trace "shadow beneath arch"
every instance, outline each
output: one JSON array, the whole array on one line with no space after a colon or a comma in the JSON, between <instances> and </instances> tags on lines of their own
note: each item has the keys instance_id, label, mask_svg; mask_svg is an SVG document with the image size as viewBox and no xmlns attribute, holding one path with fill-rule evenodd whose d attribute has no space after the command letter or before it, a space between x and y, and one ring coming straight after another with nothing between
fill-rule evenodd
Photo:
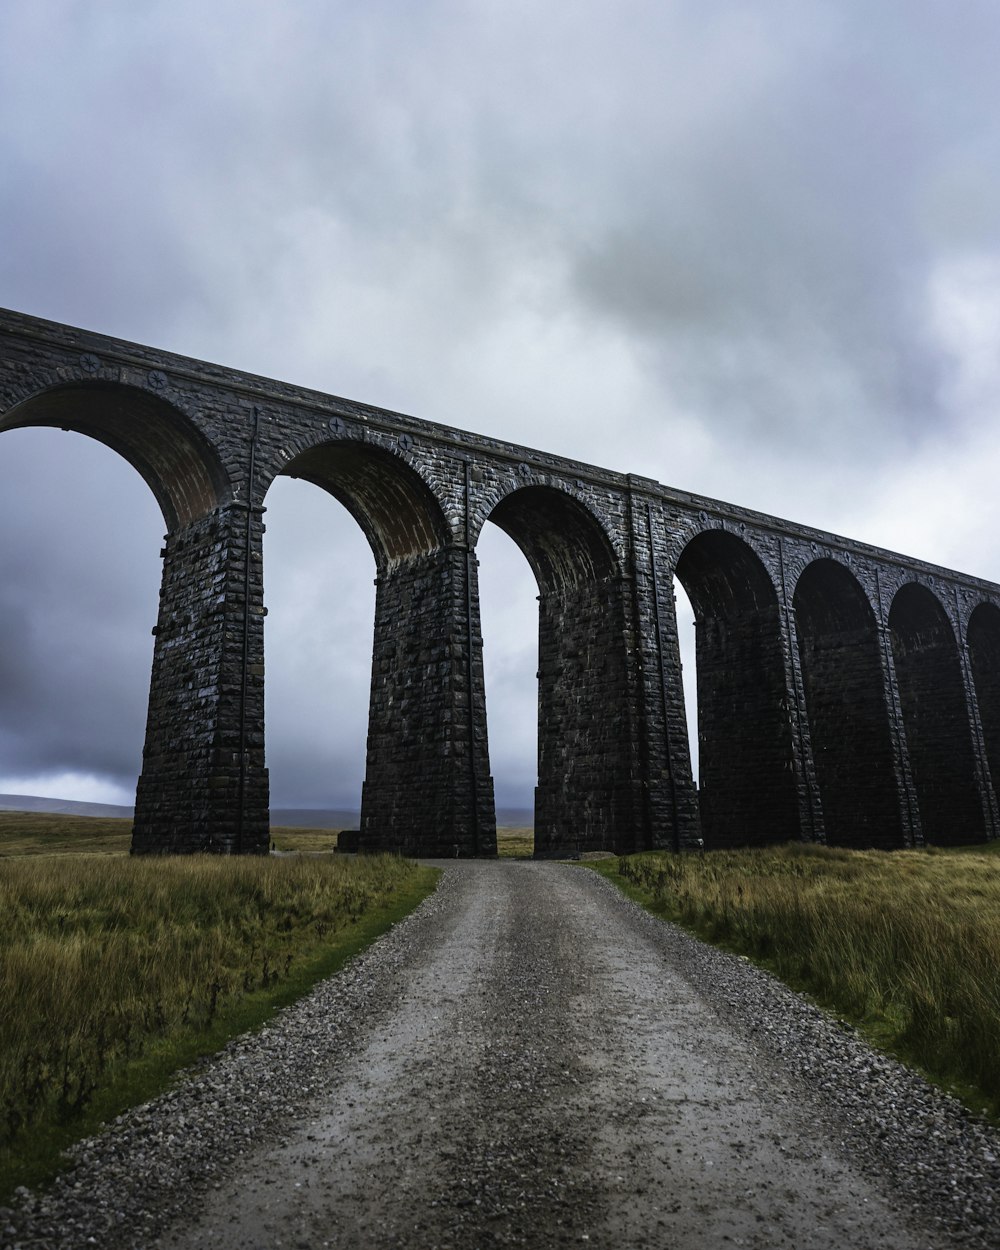
<instances>
[{"instance_id":1,"label":"shadow beneath arch","mask_svg":"<svg viewBox=\"0 0 1000 1250\"><path fill-rule=\"evenodd\" d=\"M623 584L616 554L596 517L572 496L552 486L528 486L513 492L496 505L487 519L500 527L523 551L539 588L538 711L538 782L535 793L535 857L550 857L599 850L631 851L642 795L630 775L630 742L637 729L628 707L625 638L626 615Z\"/></svg>"},{"instance_id":2,"label":"shadow beneath arch","mask_svg":"<svg viewBox=\"0 0 1000 1250\"><path fill-rule=\"evenodd\" d=\"M859 848L874 847L889 849L904 845L899 786L895 773L892 734L876 618L864 591L855 576L835 560L820 558L807 566L797 581L794 598L805 699L828 844Z\"/></svg>"},{"instance_id":3,"label":"shadow beneath arch","mask_svg":"<svg viewBox=\"0 0 1000 1250\"><path fill-rule=\"evenodd\" d=\"M683 550L675 571L695 611L698 718L699 800L702 834L708 848L762 845L799 837L800 828L780 616L777 593L761 560L743 540L721 530L708 530L694 537Z\"/></svg>"},{"instance_id":4,"label":"shadow beneath arch","mask_svg":"<svg viewBox=\"0 0 1000 1250\"><path fill-rule=\"evenodd\" d=\"M127 384L102 382L65 384L48 388L10 408L0 420L0 430L33 427L63 428L92 437L122 455L147 482L161 508L169 531L201 518L230 496L230 482L217 454L193 424L178 408L151 392Z\"/></svg>"},{"instance_id":5,"label":"shadow beneath arch","mask_svg":"<svg viewBox=\"0 0 1000 1250\"><path fill-rule=\"evenodd\" d=\"M900 587L892 602L889 615L893 654L911 771L925 840L942 846L986 840L985 814L977 786L969 715L955 633L938 598L931 590L915 582Z\"/></svg>"}]
</instances>

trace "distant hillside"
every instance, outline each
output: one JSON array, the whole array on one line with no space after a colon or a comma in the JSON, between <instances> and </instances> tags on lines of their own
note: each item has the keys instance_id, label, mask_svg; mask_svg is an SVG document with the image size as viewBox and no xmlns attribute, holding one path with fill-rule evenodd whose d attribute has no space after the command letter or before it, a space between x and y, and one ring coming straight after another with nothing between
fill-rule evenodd
<instances>
[{"instance_id":1,"label":"distant hillside","mask_svg":"<svg viewBox=\"0 0 1000 1250\"><path fill-rule=\"evenodd\" d=\"M95 817L106 819L114 818L131 819L134 813L133 807L82 802L34 796L0 794L0 811L20 811ZM355 809L317 809L275 808L270 811L271 824L275 826L328 829L357 829L360 822L360 812ZM531 809L501 808L497 810L498 825L512 827L532 827L534 814Z\"/></svg>"},{"instance_id":2,"label":"distant hillside","mask_svg":"<svg viewBox=\"0 0 1000 1250\"><path fill-rule=\"evenodd\" d=\"M0 811L18 811L104 818L118 818L131 819L135 813L133 807L82 802L35 796L0 794ZM358 828L360 813L356 810L332 810L283 808L270 811L272 825L323 829Z\"/></svg>"},{"instance_id":3,"label":"distant hillside","mask_svg":"<svg viewBox=\"0 0 1000 1250\"><path fill-rule=\"evenodd\" d=\"M329 829L358 829L360 821L360 810L340 809L319 809L271 808L270 819L272 826Z\"/></svg>"},{"instance_id":4,"label":"distant hillside","mask_svg":"<svg viewBox=\"0 0 1000 1250\"><path fill-rule=\"evenodd\" d=\"M271 824L277 826L313 828L357 829L360 822L360 811L356 809L335 809L331 810L315 809L276 808L271 810ZM497 808L497 825L509 827L532 827L534 818L532 808Z\"/></svg>"},{"instance_id":5,"label":"distant hillside","mask_svg":"<svg viewBox=\"0 0 1000 1250\"><path fill-rule=\"evenodd\" d=\"M534 813L532 808L497 808L496 815L498 826L520 828L533 827L534 821Z\"/></svg>"},{"instance_id":6,"label":"distant hillside","mask_svg":"<svg viewBox=\"0 0 1000 1250\"><path fill-rule=\"evenodd\" d=\"M116 818L131 819L134 813L132 807L116 805L81 802L44 797L0 794L0 811L34 812L94 817L106 819Z\"/></svg>"}]
</instances>

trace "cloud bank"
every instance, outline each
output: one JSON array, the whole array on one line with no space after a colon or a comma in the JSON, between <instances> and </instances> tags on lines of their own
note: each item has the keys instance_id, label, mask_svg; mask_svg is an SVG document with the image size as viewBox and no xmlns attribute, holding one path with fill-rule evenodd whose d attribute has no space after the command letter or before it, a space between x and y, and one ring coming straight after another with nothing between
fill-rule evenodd
<instances>
[{"instance_id":1,"label":"cloud bank","mask_svg":"<svg viewBox=\"0 0 1000 1250\"><path fill-rule=\"evenodd\" d=\"M537 446L802 521L1000 580L994 476L1000 372L1000 88L994 65L1000 18L994 3L885 0L881 5L692 0L526 5L229 1L140 6L117 0L15 0L0 13L0 299L7 306ZM139 766L162 522L142 482L108 451L72 437L25 430L0 439L0 780L78 776L129 792ZM344 804L361 786L372 605L370 554L344 510L297 483L279 483L268 502L268 744L276 804ZM492 759L502 802L524 802L533 784L534 589L524 561L492 534L481 552Z\"/></svg>"}]
</instances>

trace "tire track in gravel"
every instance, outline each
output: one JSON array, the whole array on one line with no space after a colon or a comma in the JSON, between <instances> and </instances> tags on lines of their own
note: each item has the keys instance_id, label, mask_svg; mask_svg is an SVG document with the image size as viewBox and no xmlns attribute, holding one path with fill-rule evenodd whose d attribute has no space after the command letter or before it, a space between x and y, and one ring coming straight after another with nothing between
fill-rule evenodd
<instances>
[{"instance_id":1,"label":"tire track in gravel","mask_svg":"<svg viewBox=\"0 0 1000 1250\"><path fill-rule=\"evenodd\" d=\"M333 1084L276 1144L255 1150L208 1200L192 1224L167 1235L160 1244L197 1250L274 1246L317 1247L599 1246L714 1247L723 1246L923 1250L950 1244L902 1213L891 1189L846 1160L803 1101L803 1087L731 1027L663 953L644 917L590 873L561 865L502 863L454 864L449 915L439 942L421 942L395 1007L342 1064Z\"/></svg>"},{"instance_id":2,"label":"tire track in gravel","mask_svg":"<svg viewBox=\"0 0 1000 1250\"><path fill-rule=\"evenodd\" d=\"M598 1218L590 1177L590 1135L580 1094L582 1048L574 1033L575 1005L588 988L578 964L571 910L560 896L574 894L569 881L544 881L538 873L493 864L451 868L462 875L453 896L459 923L412 968L396 1010L342 1069L335 1088L277 1148L253 1156L236 1180L213 1194L197 1226L170 1243L200 1250L271 1245L353 1247L402 1246L578 1245Z\"/></svg>"}]
</instances>

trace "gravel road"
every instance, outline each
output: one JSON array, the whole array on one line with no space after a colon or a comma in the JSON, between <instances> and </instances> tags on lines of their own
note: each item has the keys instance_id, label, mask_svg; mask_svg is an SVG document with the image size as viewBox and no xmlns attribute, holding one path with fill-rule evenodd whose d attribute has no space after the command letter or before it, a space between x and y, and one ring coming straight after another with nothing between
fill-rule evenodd
<instances>
[{"instance_id":1,"label":"gravel road","mask_svg":"<svg viewBox=\"0 0 1000 1250\"><path fill-rule=\"evenodd\" d=\"M869 1248L1000 1247L993 1207L1000 1192L1000 1134L983 1127L902 1067L870 1051L854 1036L744 961L709 948L645 914L588 870L554 863L449 863L437 894L357 960L255 1036L239 1039L164 1097L132 1112L77 1150L77 1165L43 1198L26 1195L0 1218L4 1246L234 1250L245 1247L649 1247Z\"/></svg>"}]
</instances>

